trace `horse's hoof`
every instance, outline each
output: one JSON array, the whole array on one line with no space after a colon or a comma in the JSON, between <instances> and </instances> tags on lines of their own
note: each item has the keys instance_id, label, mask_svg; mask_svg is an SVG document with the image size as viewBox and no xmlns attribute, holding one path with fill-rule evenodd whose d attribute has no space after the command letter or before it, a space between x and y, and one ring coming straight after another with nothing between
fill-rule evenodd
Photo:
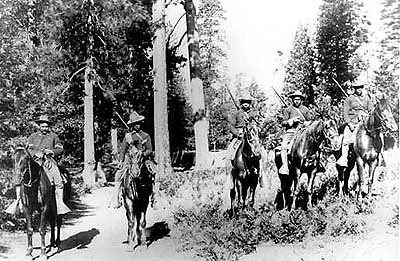
<instances>
[{"instance_id":1,"label":"horse's hoof","mask_svg":"<svg viewBox=\"0 0 400 261\"><path fill-rule=\"evenodd\" d=\"M47 255L40 255L38 259L38 261L44 261L48 260L48 259Z\"/></svg>"}]
</instances>

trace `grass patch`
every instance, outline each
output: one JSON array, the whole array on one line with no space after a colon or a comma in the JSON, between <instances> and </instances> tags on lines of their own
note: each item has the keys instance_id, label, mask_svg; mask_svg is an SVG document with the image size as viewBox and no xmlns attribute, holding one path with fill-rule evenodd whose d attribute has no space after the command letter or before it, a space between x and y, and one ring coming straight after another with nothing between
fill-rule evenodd
<instances>
[{"instance_id":1,"label":"grass patch","mask_svg":"<svg viewBox=\"0 0 400 261\"><path fill-rule=\"evenodd\" d=\"M360 210L360 203L350 200L339 202L332 196L327 196L318 206L308 211L296 210L291 212L285 211L276 211L272 203L267 203L254 210L246 210L240 213L237 218L230 218L226 210L221 208L221 202L216 202L212 204L205 204L199 208L195 207L190 209L179 208L173 214L181 245L181 251L193 251L196 256L208 260L236 260L240 257L255 251L257 245L263 242L271 241L275 243L294 243L303 241L307 238L322 235L336 237L347 235L358 235L366 231L366 225L362 217L366 212Z\"/></svg>"}]
</instances>

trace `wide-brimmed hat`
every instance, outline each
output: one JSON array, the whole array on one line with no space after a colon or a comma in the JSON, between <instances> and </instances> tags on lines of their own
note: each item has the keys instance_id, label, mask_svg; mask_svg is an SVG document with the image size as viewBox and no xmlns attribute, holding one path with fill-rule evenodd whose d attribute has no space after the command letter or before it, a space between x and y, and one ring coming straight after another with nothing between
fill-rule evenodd
<instances>
[{"instance_id":1,"label":"wide-brimmed hat","mask_svg":"<svg viewBox=\"0 0 400 261\"><path fill-rule=\"evenodd\" d=\"M128 124L131 124L137 122L143 121L145 118L145 117L139 114L135 111L133 112L132 112L129 118Z\"/></svg>"},{"instance_id":2,"label":"wide-brimmed hat","mask_svg":"<svg viewBox=\"0 0 400 261\"><path fill-rule=\"evenodd\" d=\"M41 115L37 120L34 121L38 124L42 123L46 123L51 124L52 122L50 121L50 117L48 115L44 114L45 115Z\"/></svg>"},{"instance_id":3,"label":"wide-brimmed hat","mask_svg":"<svg viewBox=\"0 0 400 261\"><path fill-rule=\"evenodd\" d=\"M247 93L239 97L239 102L242 103L247 103L245 102L251 103L255 100L253 99L255 98L251 97L251 95Z\"/></svg>"},{"instance_id":4,"label":"wide-brimmed hat","mask_svg":"<svg viewBox=\"0 0 400 261\"><path fill-rule=\"evenodd\" d=\"M293 98L298 97L299 97L304 100L305 98L303 94L298 90L296 90L296 91L289 95L289 97L293 99Z\"/></svg>"},{"instance_id":5,"label":"wide-brimmed hat","mask_svg":"<svg viewBox=\"0 0 400 261\"><path fill-rule=\"evenodd\" d=\"M352 87L355 88L362 88L368 83L364 80L362 79L358 79L352 82Z\"/></svg>"}]
</instances>

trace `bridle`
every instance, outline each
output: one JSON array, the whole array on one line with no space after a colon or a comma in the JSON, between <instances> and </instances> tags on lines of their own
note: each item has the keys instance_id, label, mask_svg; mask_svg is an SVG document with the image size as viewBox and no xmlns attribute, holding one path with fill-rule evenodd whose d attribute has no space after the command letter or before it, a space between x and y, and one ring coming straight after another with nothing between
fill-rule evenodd
<instances>
[{"instance_id":1,"label":"bridle","mask_svg":"<svg viewBox=\"0 0 400 261\"><path fill-rule=\"evenodd\" d=\"M242 152L243 156L249 159L251 158L258 157L260 156L258 154L257 156L252 145L256 139L255 136L259 135L258 134L258 132L254 134L254 133L252 134L248 127L249 123L247 123L245 127L242 129L244 129L243 134L243 141L244 143L246 139L247 141L247 142L251 148L251 155L246 154L243 150Z\"/></svg>"}]
</instances>

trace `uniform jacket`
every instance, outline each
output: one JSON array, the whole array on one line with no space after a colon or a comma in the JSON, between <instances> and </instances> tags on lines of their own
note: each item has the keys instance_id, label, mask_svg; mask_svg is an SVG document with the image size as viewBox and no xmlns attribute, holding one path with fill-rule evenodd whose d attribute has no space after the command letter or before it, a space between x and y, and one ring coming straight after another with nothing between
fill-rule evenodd
<instances>
[{"instance_id":1,"label":"uniform jacket","mask_svg":"<svg viewBox=\"0 0 400 261\"><path fill-rule=\"evenodd\" d=\"M293 129L297 128L299 123L295 123L290 126L288 120L291 119L298 117L304 121L309 121L313 119L313 117L310 111L306 106L302 105L301 105L297 108L296 108L292 105L284 109L283 114L282 124L287 130L289 129ZM300 111L301 113L298 112Z\"/></svg>"},{"instance_id":2,"label":"uniform jacket","mask_svg":"<svg viewBox=\"0 0 400 261\"><path fill-rule=\"evenodd\" d=\"M358 96L354 94L353 94L346 98L343 108L343 113L344 119L346 123L357 124L359 121L359 117L361 112L368 112L372 110L373 106L373 104L371 100L367 97Z\"/></svg>"},{"instance_id":3,"label":"uniform jacket","mask_svg":"<svg viewBox=\"0 0 400 261\"><path fill-rule=\"evenodd\" d=\"M44 134L42 132L38 131L30 135L28 139L28 151L29 151L31 155L33 155L38 152L42 152L43 149L48 149L52 151L53 151L54 155L56 156L60 155L63 151L63 146L59 138L55 133L51 132Z\"/></svg>"},{"instance_id":4,"label":"uniform jacket","mask_svg":"<svg viewBox=\"0 0 400 261\"><path fill-rule=\"evenodd\" d=\"M255 112L251 110L249 112L245 112L242 110L237 110L239 111L235 111L228 119L229 124L229 128L231 132L234 136L238 136L239 133L242 128L245 127L246 123L246 118L251 119Z\"/></svg>"},{"instance_id":5,"label":"uniform jacket","mask_svg":"<svg viewBox=\"0 0 400 261\"><path fill-rule=\"evenodd\" d=\"M145 132L141 130L140 132L131 132L126 134L122 143L121 148L121 152L120 156L121 162L123 161L126 153L129 148L129 146L135 145L138 149L142 151L144 156L147 157L151 155L153 150L152 149L152 144L150 135Z\"/></svg>"}]
</instances>

